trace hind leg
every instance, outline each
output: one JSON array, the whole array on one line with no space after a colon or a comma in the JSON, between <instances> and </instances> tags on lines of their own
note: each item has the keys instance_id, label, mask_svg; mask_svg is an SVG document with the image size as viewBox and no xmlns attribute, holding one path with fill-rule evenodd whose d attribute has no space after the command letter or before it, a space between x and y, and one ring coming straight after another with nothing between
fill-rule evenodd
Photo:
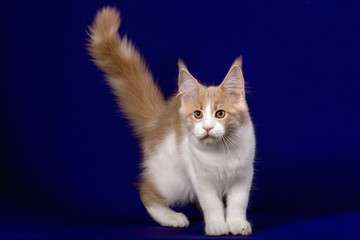
<instances>
[{"instance_id":1,"label":"hind leg","mask_svg":"<svg viewBox=\"0 0 360 240\"><path fill-rule=\"evenodd\" d=\"M143 177L142 181L139 185L140 196L143 203L146 209L152 218L158 223L162 226L173 227L189 227L189 222L186 216L182 213L174 211L170 208L166 202L165 198L161 196L152 182L147 180Z\"/></svg>"}]
</instances>

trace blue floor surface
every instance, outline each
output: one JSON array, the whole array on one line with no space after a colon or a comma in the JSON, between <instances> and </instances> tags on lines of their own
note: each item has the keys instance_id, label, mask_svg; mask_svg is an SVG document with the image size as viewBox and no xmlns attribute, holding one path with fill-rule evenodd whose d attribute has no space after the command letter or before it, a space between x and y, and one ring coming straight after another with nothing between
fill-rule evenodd
<instances>
[{"instance_id":1,"label":"blue floor surface","mask_svg":"<svg viewBox=\"0 0 360 240\"><path fill-rule=\"evenodd\" d=\"M203 231L204 223L199 219L192 219L190 227L181 229L161 227L150 220L135 219L129 220L114 220L90 222L91 221L81 221L48 214L40 213L34 210L14 209L2 209L0 212L0 239L255 239L277 239L281 240L298 239L315 239L319 240L324 239L360 239L359 227L360 219L360 213L321 217L317 217L271 216L253 216L251 219L253 226L254 233L249 236L231 236L211 237L205 236Z\"/></svg>"}]
</instances>

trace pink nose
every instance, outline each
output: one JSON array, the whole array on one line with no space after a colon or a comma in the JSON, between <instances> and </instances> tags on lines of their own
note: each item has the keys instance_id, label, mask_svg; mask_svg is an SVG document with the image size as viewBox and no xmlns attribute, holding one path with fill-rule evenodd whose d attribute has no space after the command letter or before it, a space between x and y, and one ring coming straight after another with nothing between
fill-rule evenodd
<instances>
[{"instance_id":1,"label":"pink nose","mask_svg":"<svg viewBox=\"0 0 360 240\"><path fill-rule=\"evenodd\" d=\"M208 132L212 129L214 128L212 127L204 127L202 128Z\"/></svg>"}]
</instances>

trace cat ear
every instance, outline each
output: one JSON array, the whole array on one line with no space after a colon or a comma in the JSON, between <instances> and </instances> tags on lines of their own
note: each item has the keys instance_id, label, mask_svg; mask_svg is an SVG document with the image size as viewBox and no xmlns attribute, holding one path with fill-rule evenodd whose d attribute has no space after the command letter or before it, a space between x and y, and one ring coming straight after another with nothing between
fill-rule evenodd
<instances>
[{"instance_id":1,"label":"cat ear","mask_svg":"<svg viewBox=\"0 0 360 240\"><path fill-rule=\"evenodd\" d=\"M198 95L200 90L201 86L198 82L190 73L185 65L181 59L179 59L178 64L179 69L178 84L179 91L178 95L180 95L182 100L183 101L187 101L192 99Z\"/></svg>"},{"instance_id":2,"label":"cat ear","mask_svg":"<svg viewBox=\"0 0 360 240\"><path fill-rule=\"evenodd\" d=\"M245 92L244 79L242 71L242 57L240 57L235 60L225 78L221 84L220 86L228 95L233 96L239 99L240 99L245 96Z\"/></svg>"}]
</instances>

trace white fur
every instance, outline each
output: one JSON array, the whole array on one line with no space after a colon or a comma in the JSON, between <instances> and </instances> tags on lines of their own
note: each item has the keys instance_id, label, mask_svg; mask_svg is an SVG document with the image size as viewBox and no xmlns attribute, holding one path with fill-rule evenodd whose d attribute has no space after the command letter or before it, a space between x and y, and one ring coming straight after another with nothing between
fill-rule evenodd
<instances>
[{"instance_id":1,"label":"white fur","mask_svg":"<svg viewBox=\"0 0 360 240\"><path fill-rule=\"evenodd\" d=\"M147 209L149 213L159 224L163 226L174 227L185 227L189 226L189 222L187 218L184 214L176 212L165 206L159 205L153 205L147 208Z\"/></svg>"},{"instance_id":2,"label":"white fur","mask_svg":"<svg viewBox=\"0 0 360 240\"><path fill-rule=\"evenodd\" d=\"M251 233L251 227L246 218L246 211L253 174L253 163L255 151L255 137L251 121L239 128L236 133L236 139L226 145L218 144L211 146L206 146L197 140L207 133L202 127L210 125L214 128L208 133L220 136L224 133L224 126L217 121L216 122L208 104L205 109L204 120L196 124L192 134L187 134L187 137L179 145L176 140L175 132L170 133L149 160L144 163L145 170L151 175L157 188L170 206L176 204L184 204L198 200L203 211L206 225L205 230L207 235L222 235L230 233L247 235ZM147 209L150 215L161 225L178 227L188 225L186 217L177 213L166 207L160 206L154 206ZM222 199L223 195L227 197L227 205L225 209Z\"/></svg>"}]
</instances>

